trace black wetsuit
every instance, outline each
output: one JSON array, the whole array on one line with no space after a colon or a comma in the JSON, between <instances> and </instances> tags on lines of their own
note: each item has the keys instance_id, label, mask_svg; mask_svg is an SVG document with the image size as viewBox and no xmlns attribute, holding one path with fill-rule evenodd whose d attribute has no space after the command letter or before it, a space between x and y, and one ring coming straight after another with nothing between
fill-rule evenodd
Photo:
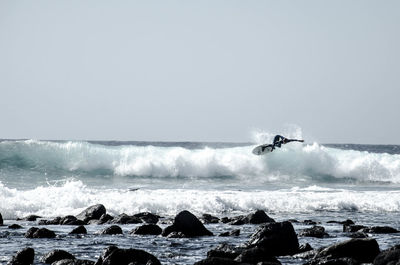
<instances>
[{"instance_id":1,"label":"black wetsuit","mask_svg":"<svg viewBox=\"0 0 400 265\"><path fill-rule=\"evenodd\" d=\"M286 138L280 135L277 135L274 137L272 149L273 148L274 150L275 146L276 146L280 148L284 140L288 138Z\"/></svg>"}]
</instances>

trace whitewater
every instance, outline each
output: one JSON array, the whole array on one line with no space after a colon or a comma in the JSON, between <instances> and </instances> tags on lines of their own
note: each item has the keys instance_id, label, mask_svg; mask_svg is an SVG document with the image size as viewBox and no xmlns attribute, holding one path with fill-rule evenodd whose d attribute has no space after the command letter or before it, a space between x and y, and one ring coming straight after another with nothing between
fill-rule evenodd
<instances>
[{"instance_id":1,"label":"whitewater","mask_svg":"<svg viewBox=\"0 0 400 265\"><path fill-rule=\"evenodd\" d=\"M104 204L110 213L116 215L123 212L130 214L146 211L173 217L180 210L189 210L196 214L210 213L218 216L241 214L257 209L282 216L293 214L319 214L323 212L344 212L368 214L385 213L396 213L400 211L400 150L398 146L338 145L327 145L316 143L290 143L271 153L257 157L250 152L257 144L249 143L204 143L182 142L177 143L153 142L114 142L14 140L0 140L0 211L5 219L13 219L31 214L49 217L77 214L83 209L98 202Z\"/></svg>"}]
</instances>

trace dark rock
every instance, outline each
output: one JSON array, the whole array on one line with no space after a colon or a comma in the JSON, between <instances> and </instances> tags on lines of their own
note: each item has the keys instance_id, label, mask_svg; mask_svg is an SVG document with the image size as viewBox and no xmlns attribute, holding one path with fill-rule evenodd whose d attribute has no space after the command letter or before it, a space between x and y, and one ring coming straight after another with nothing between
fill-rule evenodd
<instances>
[{"instance_id":1,"label":"dark rock","mask_svg":"<svg viewBox=\"0 0 400 265\"><path fill-rule=\"evenodd\" d=\"M20 229L23 227L17 224L11 224L13 225L9 225L8 228L11 229Z\"/></svg>"},{"instance_id":2,"label":"dark rock","mask_svg":"<svg viewBox=\"0 0 400 265\"><path fill-rule=\"evenodd\" d=\"M367 228L366 226L360 225L355 225L349 224L351 225L343 225L343 232L356 232L362 229Z\"/></svg>"},{"instance_id":3,"label":"dark rock","mask_svg":"<svg viewBox=\"0 0 400 265\"><path fill-rule=\"evenodd\" d=\"M139 213L134 215L134 217L136 217L140 219L143 222L150 224L157 224L160 218L160 216L147 212L142 212L144 213Z\"/></svg>"},{"instance_id":4,"label":"dark rock","mask_svg":"<svg viewBox=\"0 0 400 265\"><path fill-rule=\"evenodd\" d=\"M87 232L86 228L82 225L81 225L77 227L72 230L69 234L87 234Z\"/></svg>"},{"instance_id":5,"label":"dark rock","mask_svg":"<svg viewBox=\"0 0 400 265\"><path fill-rule=\"evenodd\" d=\"M55 219L51 220L39 220L39 223L37 224L42 225L59 225L62 219L61 217L56 217Z\"/></svg>"},{"instance_id":6,"label":"dark rock","mask_svg":"<svg viewBox=\"0 0 400 265\"><path fill-rule=\"evenodd\" d=\"M49 252L46 254L41 258L41 262L48 264L52 264L52 263L60 260L69 259L75 259L75 257L71 254L66 251L57 249Z\"/></svg>"},{"instance_id":7,"label":"dark rock","mask_svg":"<svg viewBox=\"0 0 400 265\"><path fill-rule=\"evenodd\" d=\"M220 219L221 222L226 224L227 223L231 222L232 219L228 217L224 217Z\"/></svg>"},{"instance_id":8,"label":"dark rock","mask_svg":"<svg viewBox=\"0 0 400 265\"><path fill-rule=\"evenodd\" d=\"M93 261L87 260L69 259L62 259L64 260L60 260L53 263L50 265L93 265L96 263Z\"/></svg>"},{"instance_id":9,"label":"dark rock","mask_svg":"<svg viewBox=\"0 0 400 265\"><path fill-rule=\"evenodd\" d=\"M300 230L299 236L308 237L322 238L330 236L325 232L325 228L321 226L313 226L315 227L305 229L301 231Z\"/></svg>"},{"instance_id":10,"label":"dark rock","mask_svg":"<svg viewBox=\"0 0 400 265\"><path fill-rule=\"evenodd\" d=\"M176 231L169 233L167 237L170 238L186 238L187 236L181 232L177 232Z\"/></svg>"},{"instance_id":11,"label":"dark rock","mask_svg":"<svg viewBox=\"0 0 400 265\"><path fill-rule=\"evenodd\" d=\"M67 216L66 216L60 219L59 224L64 225L83 225L87 223L83 222L85 221L79 220L74 216L69 215Z\"/></svg>"},{"instance_id":12,"label":"dark rock","mask_svg":"<svg viewBox=\"0 0 400 265\"><path fill-rule=\"evenodd\" d=\"M32 227L25 233L25 237L28 238L55 238L56 236L56 234L52 231L45 228L40 228Z\"/></svg>"},{"instance_id":13,"label":"dark rock","mask_svg":"<svg viewBox=\"0 0 400 265\"><path fill-rule=\"evenodd\" d=\"M275 220L271 218L262 210L258 210L254 213L249 214L246 218L247 223L252 224L258 224L275 222Z\"/></svg>"},{"instance_id":14,"label":"dark rock","mask_svg":"<svg viewBox=\"0 0 400 265\"><path fill-rule=\"evenodd\" d=\"M304 220L302 223L306 225L315 225L318 223L312 220Z\"/></svg>"},{"instance_id":15,"label":"dark rock","mask_svg":"<svg viewBox=\"0 0 400 265\"><path fill-rule=\"evenodd\" d=\"M17 221L23 220L24 221L35 221L39 218L41 218L40 216L34 215L31 215L27 216L23 218L17 218Z\"/></svg>"},{"instance_id":16,"label":"dark rock","mask_svg":"<svg viewBox=\"0 0 400 265\"><path fill-rule=\"evenodd\" d=\"M114 218L112 222L116 224L135 224L142 223L141 219L137 217L133 216L130 216L126 214L122 214L115 218Z\"/></svg>"},{"instance_id":17,"label":"dark rock","mask_svg":"<svg viewBox=\"0 0 400 265\"><path fill-rule=\"evenodd\" d=\"M175 217L174 222L172 225L165 228L162 234L164 236L168 236L170 233L175 232L180 232L186 236L186 237L209 236L214 235L208 230L207 230L198 218L188 211L182 211Z\"/></svg>"},{"instance_id":18,"label":"dark rock","mask_svg":"<svg viewBox=\"0 0 400 265\"><path fill-rule=\"evenodd\" d=\"M227 232L222 233L218 236L222 237L237 236L241 235L240 234L240 229L235 229L237 230L234 230Z\"/></svg>"},{"instance_id":19,"label":"dark rock","mask_svg":"<svg viewBox=\"0 0 400 265\"><path fill-rule=\"evenodd\" d=\"M361 230L362 232L367 233L381 234L394 233L398 233L400 232L396 229L388 226L375 226L373 227L365 228Z\"/></svg>"},{"instance_id":20,"label":"dark rock","mask_svg":"<svg viewBox=\"0 0 400 265\"><path fill-rule=\"evenodd\" d=\"M106 214L106 209L103 204L98 204L89 207L76 216L77 218L77 219L87 222L93 219L97 219L96 220L100 219L103 214Z\"/></svg>"},{"instance_id":21,"label":"dark rock","mask_svg":"<svg viewBox=\"0 0 400 265\"><path fill-rule=\"evenodd\" d=\"M0 214L0 226L4 225L3 224L3 219L1 213Z\"/></svg>"},{"instance_id":22,"label":"dark rock","mask_svg":"<svg viewBox=\"0 0 400 265\"><path fill-rule=\"evenodd\" d=\"M317 260L319 258L331 257L332 258L351 258L356 260L362 263L371 263L380 252L378 244L376 240L371 238L365 239L353 239L335 244L321 250L316 256Z\"/></svg>"},{"instance_id":23,"label":"dark rock","mask_svg":"<svg viewBox=\"0 0 400 265\"><path fill-rule=\"evenodd\" d=\"M303 265L357 265L361 264L356 260L351 258L333 258L325 257L323 258L313 259Z\"/></svg>"},{"instance_id":24,"label":"dark rock","mask_svg":"<svg viewBox=\"0 0 400 265\"><path fill-rule=\"evenodd\" d=\"M368 235L362 232L358 231L359 232L355 232L348 235L350 238L368 238Z\"/></svg>"},{"instance_id":25,"label":"dark rock","mask_svg":"<svg viewBox=\"0 0 400 265\"><path fill-rule=\"evenodd\" d=\"M11 258L11 260L7 263L10 265L28 265L33 264L34 258L34 249L32 248L26 248L17 252L17 254Z\"/></svg>"},{"instance_id":26,"label":"dark rock","mask_svg":"<svg viewBox=\"0 0 400 265\"><path fill-rule=\"evenodd\" d=\"M397 245L393 247L383 251L379 254L378 255L373 262L374 265L393 265L400 264L400 245Z\"/></svg>"},{"instance_id":27,"label":"dark rock","mask_svg":"<svg viewBox=\"0 0 400 265\"><path fill-rule=\"evenodd\" d=\"M201 220L204 222L202 223L208 224L215 223L219 223L220 219L217 217L213 216L209 214L203 214Z\"/></svg>"},{"instance_id":28,"label":"dark rock","mask_svg":"<svg viewBox=\"0 0 400 265\"><path fill-rule=\"evenodd\" d=\"M241 263L248 263L255 264L259 262L270 262L278 264L280 264L280 262L273 256L269 250L264 248L258 247L254 247L244 250L237 258L236 256L235 261L237 261Z\"/></svg>"},{"instance_id":29,"label":"dark rock","mask_svg":"<svg viewBox=\"0 0 400 265\"><path fill-rule=\"evenodd\" d=\"M298 238L291 223L287 221L283 222L269 223L260 227L257 232L252 235L250 240L248 243L248 248L256 247L260 247L268 250L271 256L293 255L298 252L299 248Z\"/></svg>"},{"instance_id":30,"label":"dark rock","mask_svg":"<svg viewBox=\"0 0 400 265\"><path fill-rule=\"evenodd\" d=\"M305 243L307 244L300 245L298 251L298 253L302 253L306 252L314 250L313 249L309 243Z\"/></svg>"},{"instance_id":31,"label":"dark rock","mask_svg":"<svg viewBox=\"0 0 400 265\"><path fill-rule=\"evenodd\" d=\"M114 217L108 214L103 214L98 221L98 224L104 224L113 220L114 218Z\"/></svg>"},{"instance_id":32,"label":"dark rock","mask_svg":"<svg viewBox=\"0 0 400 265\"><path fill-rule=\"evenodd\" d=\"M344 221L329 221L326 223L335 223L345 225L353 225L355 224L352 220L348 219Z\"/></svg>"},{"instance_id":33,"label":"dark rock","mask_svg":"<svg viewBox=\"0 0 400 265\"><path fill-rule=\"evenodd\" d=\"M105 249L102 254L99 258L95 265L127 265L131 263L137 265L162 265L157 258L151 254L145 251L136 249L120 249L114 246L112 246Z\"/></svg>"},{"instance_id":34,"label":"dark rock","mask_svg":"<svg viewBox=\"0 0 400 265\"><path fill-rule=\"evenodd\" d=\"M215 257L229 259L233 260L234 259L240 255L240 254L246 249L242 247L238 247L226 244L222 244L211 250L207 252L207 257L212 258L210 257Z\"/></svg>"},{"instance_id":35,"label":"dark rock","mask_svg":"<svg viewBox=\"0 0 400 265\"><path fill-rule=\"evenodd\" d=\"M110 235L123 234L123 232L121 228L122 227L120 227L116 225L112 225L112 226L106 228L101 231L100 234L105 235Z\"/></svg>"},{"instance_id":36,"label":"dark rock","mask_svg":"<svg viewBox=\"0 0 400 265\"><path fill-rule=\"evenodd\" d=\"M229 223L231 225L235 225L237 226L247 224L248 220L247 221L247 216L238 216L231 218L231 219Z\"/></svg>"},{"instance_id":37,"label":"dark rock","mask_svg":"<svg viewBox=\"0 0 400 265\"><path fill-rule=\"evenodd\" d=\"M245 265L245 263L242 263L229 259L217 257L209 257L205 259L194 263L194 265Z\"/></svg>"},{"instance_id":38,"label":"dark rock","mask_svg":"<svg viewBox=\"0 0 400 265\"><path fill-rule=\"evenodd\" d=\"M131 234L144 235L159 235L162 233L162 229L157 225L153 224L145 224L147 225L143 225L134 229L130 232Z\"/></svg>"}]
</instances>

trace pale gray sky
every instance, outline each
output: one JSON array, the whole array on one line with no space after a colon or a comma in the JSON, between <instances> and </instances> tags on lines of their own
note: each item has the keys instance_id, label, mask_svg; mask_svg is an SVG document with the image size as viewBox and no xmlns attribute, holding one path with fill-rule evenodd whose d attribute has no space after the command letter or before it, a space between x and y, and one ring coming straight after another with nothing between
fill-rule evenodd
<instances>
[{"instance_id":1,"label":"pale gray sky","mask_svg":"<svg viewBox=\"0 0 400 265\"><path fill-rule=\"evenodd\" d=\"M124 1L72 0L58 1L50 0L28 1L0 0L0 138L73 139L195 141L251 141L251 131L258 130L278 133L287 124L296 124L301 127L307 140L329 143L365 143L400 144L400 1L337 1L217 1Z\"/></svg>"}]
</instances>

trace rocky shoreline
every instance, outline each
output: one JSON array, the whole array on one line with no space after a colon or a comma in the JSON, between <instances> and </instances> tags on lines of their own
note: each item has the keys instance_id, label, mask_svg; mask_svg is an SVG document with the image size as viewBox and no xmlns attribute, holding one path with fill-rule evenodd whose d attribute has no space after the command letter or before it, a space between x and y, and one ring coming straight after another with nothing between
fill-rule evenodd
<instances>
[{"instance_id":1,"label":"rocky shoreline","mask_svg":"<svg viewBox=\"0 0 400 265\"><path fill-rule=\"evenodd\" d=\"M70 215L47 220L35 215L30 215L18 221L34 222L38 225L29 227L24 236L28 240L35 240L39 238L56 239L58 234L50 229L41 226L63 225L76 226L71 230L70 235L84 235L88 233L85 226L103 225L105 227L96 233L99 237L103 235L116 235L123 234L123 226L129 224L139 224L128 233L138 236L145 236L149 235L170 238L227 237L238 237L241 232L240 225L253 225L257 227L256 231L242 244L237 245L225 243L211 249L206 244L203 248L207 258L193 263L197 265L238 264L279 265L281 257L289 256L301 260L301 264L314 265L332 265L336 264L351 265L366 263L377 265L390 264L400 264L400 245L395 245L384 250L380 249L379 244L373 235L400 233L397 229L387 226L375 226L371 227L360 224L356 224L351 220L339 221L333 220L329 222L342 226L349 239L316 249L308 243L300 244L298 238L329 238L330 235L326 232L324 226L311 220L298 221L294 219L278 222L271 218L263 211L256 211L245 216L227 217L220 218L207 214L197 217L188 211L183 211L177 214L173 220L169 220L148 212L139 213L134 215L121 214L117 216L110 216L103 205L99 204L89 207L76 216ZM38 258L42 264L62 265L141 265L162 264L155 255L141 249L133 248L118 248L118 241L115 244L104 248L102 252L97 254L98 260L89 260L77 257L61 249L55 249ZM35 250L31 247L27 247L18 251L14 256L10 258L8 264L17 265L34 264L35 256ZM222 223L233 229L217 235L211 232L206 225ZM23 229L21 225L12 222L6 229L11 230ZM299 223L305 224L310 227L296 231L292 225ZM0 213L0 225L5 226L2 218ZM161 222L165 227L158 226Z\"/></svg>"}]
</instances>

